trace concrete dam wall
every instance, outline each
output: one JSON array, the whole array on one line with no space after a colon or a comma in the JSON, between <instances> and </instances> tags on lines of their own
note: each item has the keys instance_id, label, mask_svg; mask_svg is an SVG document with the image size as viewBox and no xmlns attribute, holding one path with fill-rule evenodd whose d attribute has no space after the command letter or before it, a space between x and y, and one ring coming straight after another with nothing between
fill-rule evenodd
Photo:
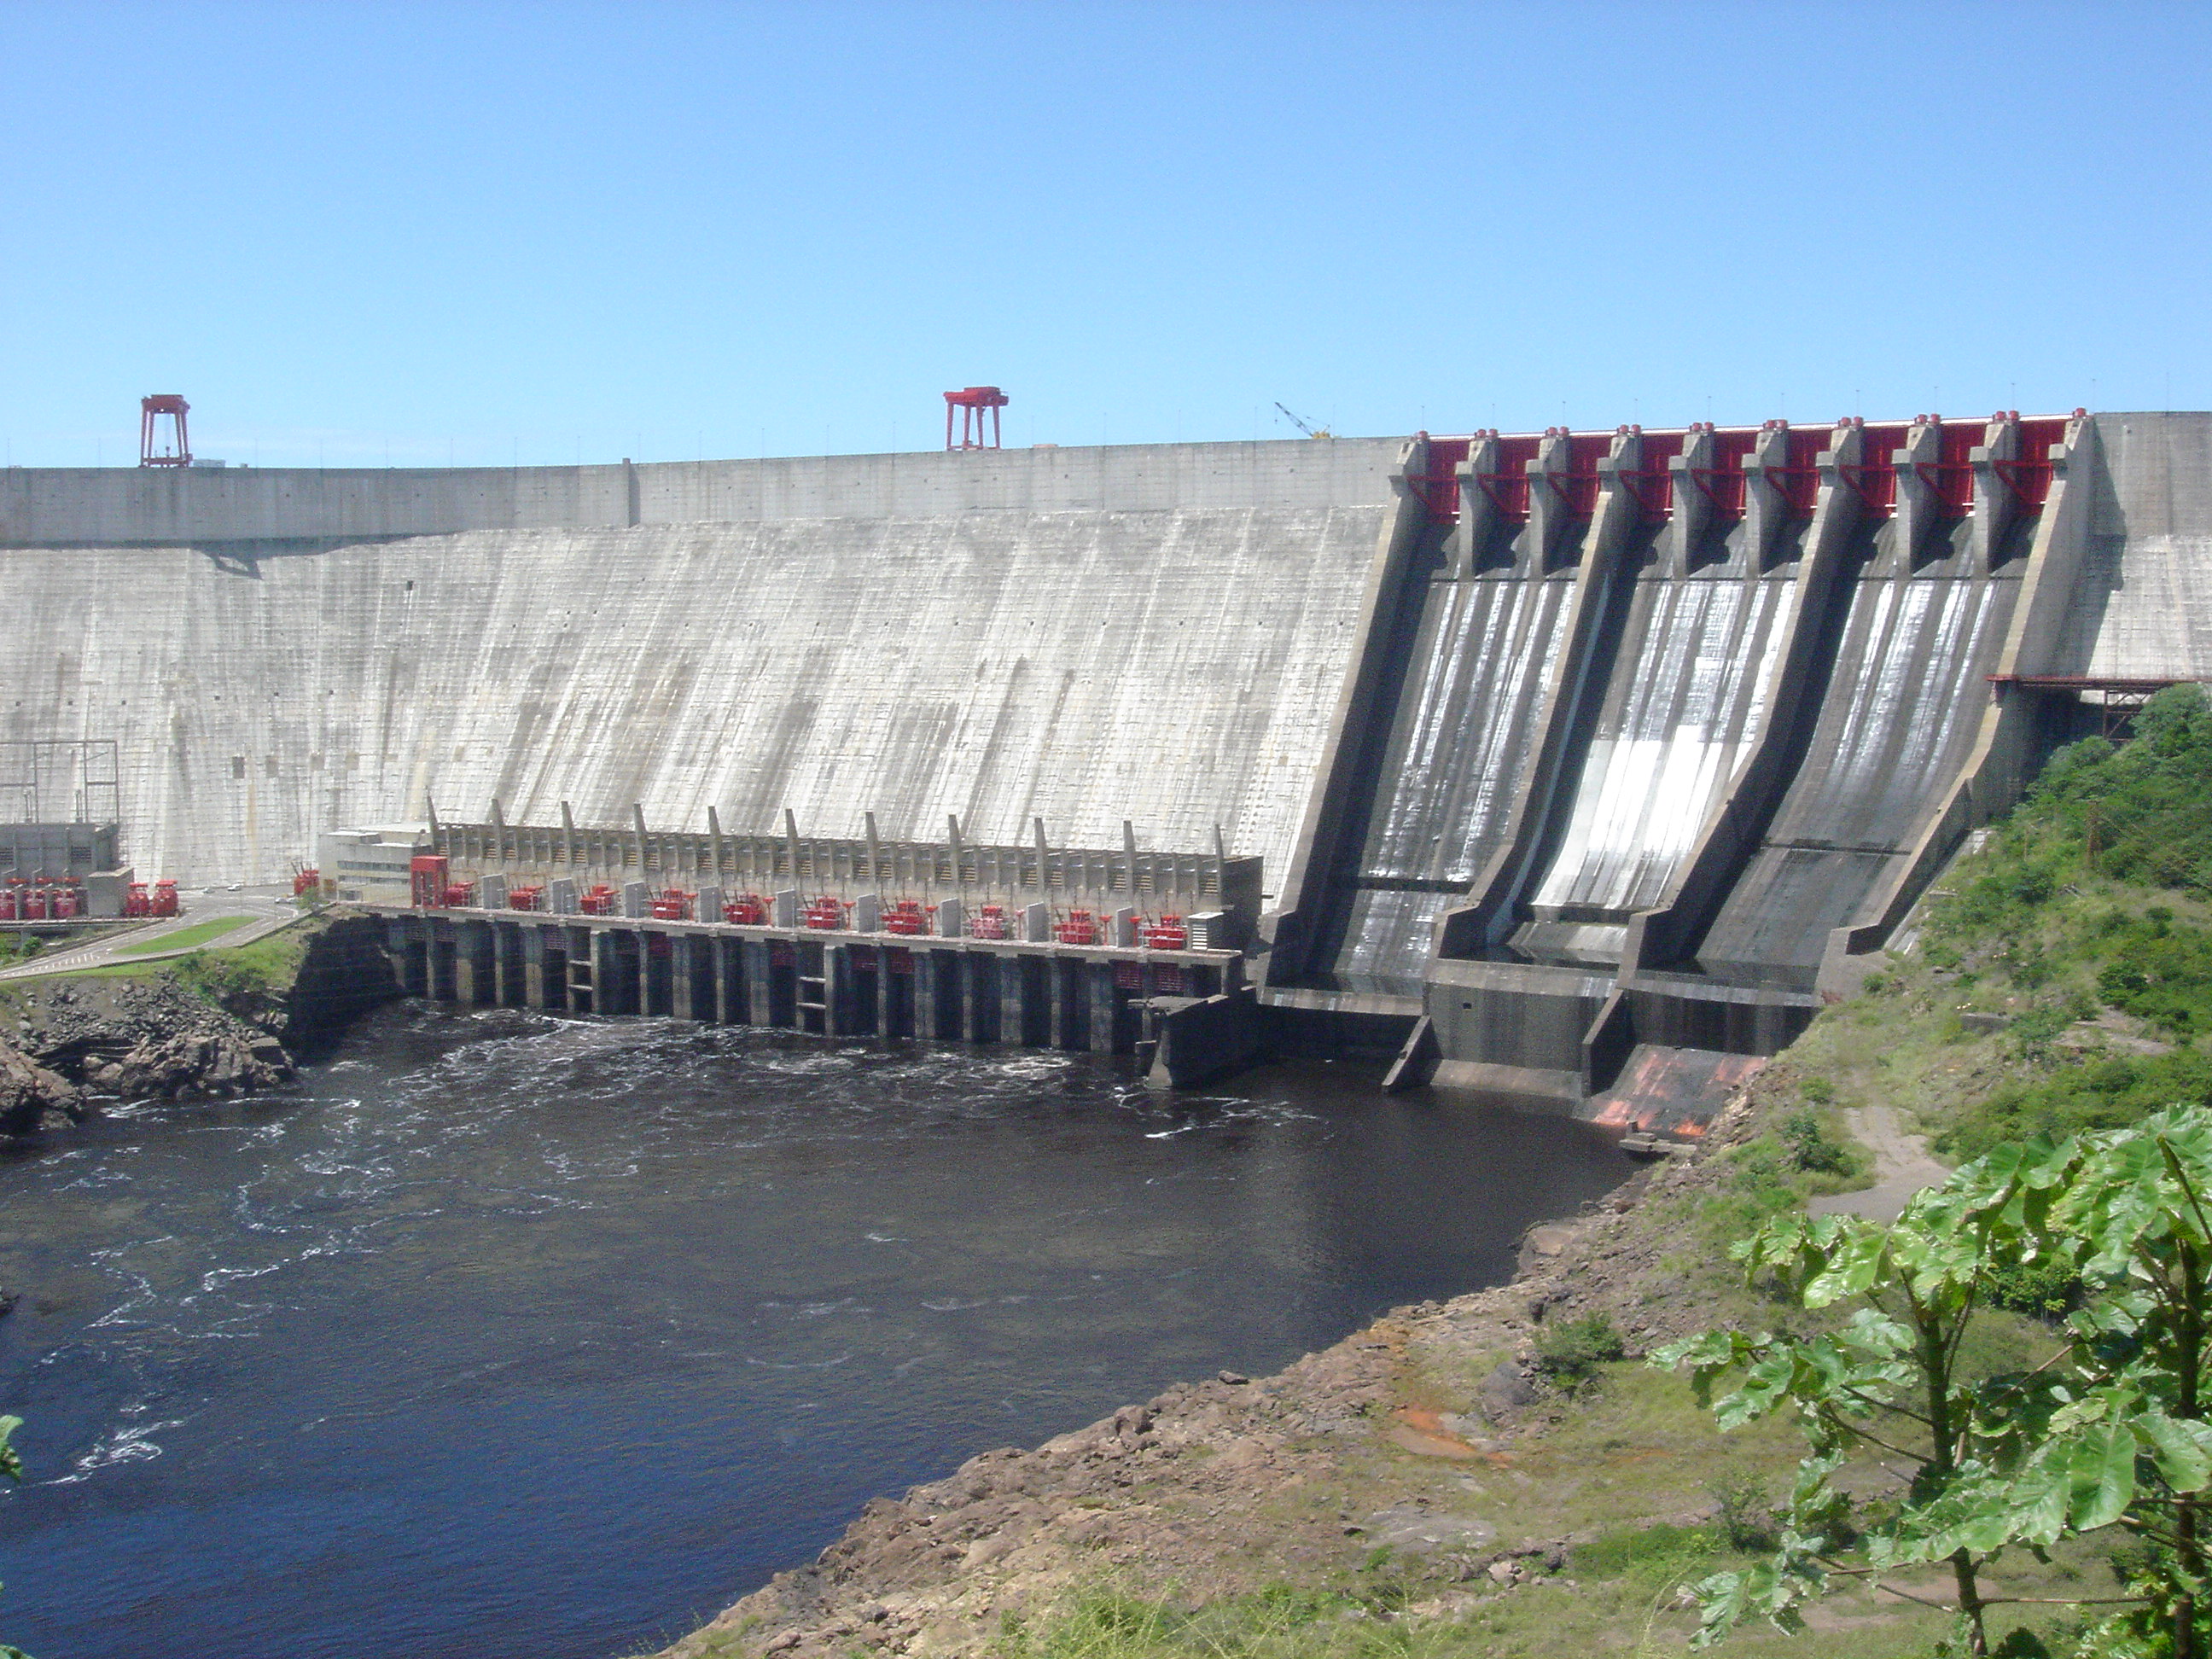
<instances>
[{"instance_id":1,"label":"concrete dam wall","mask_svg":"<svg viewBox=\"0 0 2212 1659\"><path fill-rule=\"evenodd\" d=\"M1126 819L1146 848L1212 848L1216 825L1231 850L1283 868L1318 763L1390 491L1397 442L1006 453L635 469L647 507L702 512L699 494L751 507L786 475L811 474L769 515L611 526L471 528L370 540L326 532L320 514L434 525L421 505L482 517L474 475L14 474L3 510L50 544L0 549L0 573L25 619L0 646L0 736L120 738L126 845L138 868L209 881L278 879L334 824L421 817L427 797L448 815L481 817L495 797L509 819L626 824L636 803L657 828L703 828L709 805L732 832L779 832L787 807L809 835L857 836L869 811L886 838L939 838L951 813L970 841L1026 842L1038 817L1056 844L1119 846ZM501 500L571 501L592 479L524 475ZM70 490L103 541L69 539ZM178 521L209 533L166 545L157 537ZM117 502L138 489L150 524ZM370 511L380 481L398 507Z\"/></svg>"},{"instance_id":2,"label":"concrete dam wall","mask_svg":"<svg viewBox=\"0 0 2212 1659\"><path fill-rule=\"evenodd\" d=\"M424 473L21 471L0 483L0 559L21 622L0 644L8 688L0 737L120 738L125 834L137 865L208 880L276 878L331 824L502 810L505 823L629 824L774 836L787 807L805 836L938 841L951 814L969 842L1119 848L1125 820L1146 849L1261 856L1273 910L1255 966L1268 1019L1399 1048L1395 1073L1601 1113L1624 1079L1735 1077L1729 1058L1772 1053L1873 960L1967 831L2007 805L2044 751L2081 730L2083 703L2122 684L2212 678L2212 416L2047 418L1193 446Z\"/></svg>"}]
</instances>

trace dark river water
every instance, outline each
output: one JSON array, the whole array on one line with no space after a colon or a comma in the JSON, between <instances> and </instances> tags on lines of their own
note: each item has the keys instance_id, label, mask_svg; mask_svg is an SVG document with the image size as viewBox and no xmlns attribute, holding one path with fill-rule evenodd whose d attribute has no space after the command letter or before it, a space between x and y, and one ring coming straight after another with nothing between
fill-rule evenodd
<instances>
[{"instance_id":1,"label":"dark river water","mask_svg":"<svg viewBox=\"0 0 2212 1659\"><path fill-rule=\"evenodd\" d=\"M605 1659L667 1641L831 1538L867 1497L937 1476L979 1449L1034 1442L1220 1366L1260 1374L1340 1337L1376 1310L1500 1279L1521 1229L1617 1184L1628 1167L1606 1139L1570 1122L1397 1100L1323 1064L1256 1072L1206 1097L1155 1096L1120 1067L1087 1057L843 1044L739 1030L401 1007L368 1019L295 1088L246 1102L121 1112L0 1163L0 1276L26 1295L0 1328L0 1409L21 1415L29 1482L0 1498L0 1636L46 1659L192 1654L266 1659L405 1653L412 1659Z\"/></svg>"}]
</instances>

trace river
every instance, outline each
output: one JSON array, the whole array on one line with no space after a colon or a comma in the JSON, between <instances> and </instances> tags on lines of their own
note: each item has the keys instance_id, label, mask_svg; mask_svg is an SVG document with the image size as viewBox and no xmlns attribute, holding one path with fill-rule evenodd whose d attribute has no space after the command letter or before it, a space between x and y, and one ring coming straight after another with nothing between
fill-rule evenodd
<instances>
[{"instance_id":1,"label":"river","mask_svg":"<svg viewBox=\"0 0 2212 1659\"><path fill-rule=\"evenodd\" d=\"M1317 1062L1259 1070L1203 1097L1155 1095L1115 1061L1028 1052L877 1046L668 1022L601 1022L400 1005L367 1018L293 1087L242 1102L121 1109L0 1162L0 1279L25 1294L0 1327L0 1408L21 1415L29 1480L0 1498L0 1635L42 1659L137 1659L160 1653L323 1659L385 1650L424 1659L601 1659L660 1645L831 1539L866 1498L936 1476L985 1447L1030 1443L1224 1365L1260 1375L1343 1335L1375 1310L1499 1280L1528 1223L1577 1207L1629 1173L1608 1140L1577 1123L1383 1096L1368 1074Z\"/></svg>"}]
</instances>

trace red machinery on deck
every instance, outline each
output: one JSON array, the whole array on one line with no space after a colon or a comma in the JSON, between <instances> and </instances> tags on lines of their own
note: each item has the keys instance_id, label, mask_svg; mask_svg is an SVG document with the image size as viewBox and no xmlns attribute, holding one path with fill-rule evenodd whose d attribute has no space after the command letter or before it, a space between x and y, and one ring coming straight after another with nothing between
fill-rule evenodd
<instances>
[{"instance_id":1,"label":"red machinery on deck","mask_svg":"<svg viewBox=\"0 0 2212 1659\"><path fill-rule=\"evenodd\" d=\"M766 926L771 915L769 901L758 893L746 892L726 901L723 906L723 918L726 924L743 926Z\"/></svg>"},{"instance_id":2,"label":"red machinery on deck","mask_svg":"<svg viewBox=\"0 0 2212 1659\"><path fill-rule=\"evenodd\" d=\"M416 854L410 861L410 905L415 908L442 908L449 879L449 861L445 856L437 854Z\"/></svg>"},{"instance_id":3,"label":"red machinery on deck","mask_svg":"<svg viewBox=\"0 0 2212 1659\"><path fill-rule=\"evenodd\" d=\"M580 914L591 915L611 915L616 914L618 907L618 896L611 886L599 883L579 896L578 903Z\"/></svg>"},{"instance_id":4,"label":"red machinery on deck","mask_svg":"<svg viewBox=\"0 0 2212 1659\"><path fill-rule=\"evenodd\" d=\"M1083 909L1072 909L1064 920L1054 925L1053 933L1057 943L1077 945L1096 945L1101 942L1101 931L1097 913Z\"/></svg>"},{"instance_id":5,"label":"red machinery on deck","mask_svg":"<svg viewBox=\"0 0 2212 1659\"><path fill-rule=\"evenodd\" d=\"M650 908L654 920L683 921L690 919L692 912L694 896L677 888L665 888L653 900Z\"/></svg>"},{"instance_id":6,"label":"red machinery on deck","mask_svg":"<svg viewBox=\"0 0 2212 1659\"><path fill-rule=\"evenodd\" d=\"M1003 940L1009 938L1008 921L1004 907L994 904L988 904L981 907L969 921L968 930L969 936L983 939Z\"/></svg>"},{"instance_id":7,"label":"red machinery on deck","mask_svg":"<svg viewBox=\"0 0 2212 1659\"><path fill-rule=\"evenodd\" d=\"M930 924L928 914L918 901L902 900L895 902L884 913L881 929L886 933L902 936L926 936L929 932Z\"/></svg>"},{"instance_id":8,"label":"red machinery on deck","mask_svg":"<svg viewBox=\"0 0 2212 1659\"><path fill-rule=\"evenodd\" d=\"M177 884L173 878L161 878L155 883L150 907L150 915L155 918L175 917L179 912L179 907Z\"/></svg>"},{"instance_id":9,"label":"red machinery on deck","mask_svg":"<svg viewBox=\"0 0 2212 1659\"><path fill-rule=\"evenodd\" d=\"M809 901L802 914L801 925L806 928L821 931L840 931L845 927L846 906L835 897L825 895Z\"/></svg>"},{"instance_id":10,"label":"red machinery on deck","mask_svg":"<svg viewBox=\"0 0 2212 1659\"><path fill-rule=\"evenodd\" d=\"M1140 922L1137 932L1141 947L1150 950L1180 951L1188 948L1188 933L1184 920L1181 915L1168 915L1156 920Z\"/></svg>"},{"instance_id":11,"label":"red machinery on deck","mask_svg":"<svg viewBox=\"0 0 2212 1659\"><path fill-rule=\"evenodd\" d=\"M544 908L544 888L541 885L523 885L509 889L507 902L509 909L524 912L539 912Z\"/></svg>"},{"instance_id":12,"label":"red machinery on deck","mask_svg":"<svg viewBox=\"0 0 2212 1659\"><path fill-rule=\"evenodd\" d=\"M1009 398L997 386L971 386L944 393L946 407L946 449L950 451L1001 448L1000 410L1009 404ZM956 410L959 412L960 433L956 442L954 427ZM988 442L985 436L985 422L988 415L989 428Z\"/></svg>"}]
</instances>

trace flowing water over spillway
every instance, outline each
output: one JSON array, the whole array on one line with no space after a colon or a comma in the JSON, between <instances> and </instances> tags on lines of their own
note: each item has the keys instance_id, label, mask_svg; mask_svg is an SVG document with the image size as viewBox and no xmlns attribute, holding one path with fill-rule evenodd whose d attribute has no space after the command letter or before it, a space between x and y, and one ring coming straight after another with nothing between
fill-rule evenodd
<instances>
[{"instance_id":1,"label":"flowing water over spillway","mask_svg":"<svg viewBox=\"0 0 2212 1659\"><path fill-rule=\"evenodd\" d=\"M1574 1208L1627 1173L1618 1152L1576 1123L1398 1101L1323 1067L1257 1073L1206 1098L1163 1097L1091 1058L826 1043L752 1030L413 1009L376 1015L290 1091L228 1106L161 1107L111 1117L0 1165L0 1261L27 1297L0 1328L0 1407L24 1416L32 1482L0 1500L0 1634L46 1659L114 1659L161 1651L293 1659L366 1653L585 1659L658 1644L830 1540L866 1497L938 1475L979 1449L1037 1440L1224 1364L1258 1374L1343 1335L1374 1310L1499 1279L1528 1222Z\"/></svg>"}]
</instances>

